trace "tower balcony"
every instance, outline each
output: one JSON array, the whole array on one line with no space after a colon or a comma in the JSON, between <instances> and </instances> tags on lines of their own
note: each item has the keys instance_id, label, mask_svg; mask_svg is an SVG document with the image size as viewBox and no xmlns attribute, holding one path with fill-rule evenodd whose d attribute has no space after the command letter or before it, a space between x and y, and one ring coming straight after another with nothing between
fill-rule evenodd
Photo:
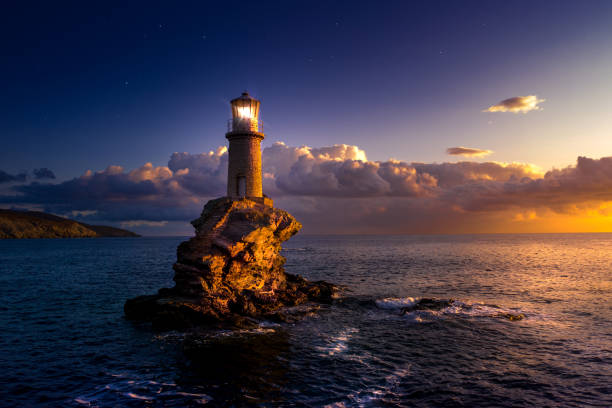
<instances>
[{"instance_id":1,"label":"tower balcony","mask_svg":"<svg viewBox=\"0 0 612 408\"><path fill-rule=\"evenodd\" d=\"M227 120L227 133L252 132L259 133L263 133L263 122L255 118L242 118L238 117Z\"/></svg>"}]
</instances>

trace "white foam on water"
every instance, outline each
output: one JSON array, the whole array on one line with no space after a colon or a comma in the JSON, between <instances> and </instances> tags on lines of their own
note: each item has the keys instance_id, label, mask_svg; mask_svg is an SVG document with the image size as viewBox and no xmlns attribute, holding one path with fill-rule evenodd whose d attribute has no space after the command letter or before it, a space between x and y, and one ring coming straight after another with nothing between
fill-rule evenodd
<instances>
[{"instance_id":1,"label":"white foam on water","mask_svg":"<svg viewBox=\"0 0 612 408\"><path fill-rule=\"evenodd\" d=\"M515 308L507 308L496 305L488 304L481 302L473 302L473 303L457 301L453 301L451 305L440 310L440 313L444 315L456 315L470 317L485 317L500 318L505 316L503 315L512 315L517 316L525 313L519 309Z\"/></svg>"},{"instance_id":2,"label":"white foam on water","mask_svg":"<svg viewBox=\"0 0 612 408\"><path fill-rule=\"evenodd\" d=\"M75 398L75 402L87 406L97 406L100 404L104 405L110 400L114 404L121 405L120 400L118 403L116 398L128 398L131 400L139 400L148 402L152 402L161 396L166 400L171 399L189 400L189 402L203 405L213 400L213 398L203 393L193 393L182 391L176 384L144 379L138 375L132 375L125 373L105 373L110 377L117 380L99 387L88 395L82 395Z\"/></svg>"},{"instance_id":3,"label":"white foam on water","mask_svg":"<svg viewBox=\"0 0 612 408\"><path fill-rule=\"evenodd\" d=\"M532 317L534 314L527 314L519 308L506 308L498 305L486 304L483 302L464 302L456 300L449 305L439 310L430 310L426 309L409 311L403 317L407 320L417 323L425 322L450 316L466 317L471 318L497 318L506 319L510 316L523 316L516 321L522 321Z\"/></svg>"},{"instance_id":4,"label":"white foam on water","mask_svg":"<svg viewBox=\"0 0 612 408\"><path fill-rule=\"evenodd\" d=\"M399 309L407 307L412 307L418 302L418 298L409 297L401 298L395 298L389 297L391 298L377 299L375 302L377 307L381 309Z\"/></svg>"},{"instance_id":5,"label":"white foam on water","mask_svg":"<svg viewBox=\"0 0 612 408\"><path fill-rule=\"evenodd\" d=\"M403 317L404 319L409 321L413 323L423 323L429 321L428 316L429 318L429 315L425 313L421 313L418 311L413 311L415 312L406 313Z\"/></svg>"},{"instance_id":6,"label":"white foam on water","mask_svg":"<svg viewBox=\"0 0 612 408\"><path fill-rule=\"evenodd\" d=\"M385 379L385 383L379 386L373 387L354 393L346 395L350 402L350 406L356 406L360 407L369 406L376 402L381 400L388 394L395 394L402 378L410 375L410 366L406 365L405 367L400 367L396 369L389 375Z\"/></svg>"},{"instance_id":7,"label":"white foam on water","mask_svg":"<svg viewBox=\"0 0 612 408\"><path fill-rule=\"evenodd\" d=\"M427 323L442 318L453 316L475 318L487 318L506 319L510 321L509 317L522 315L522 317L514 321L526 322L531 321L546 322L550 322L553 318L538 314L524 311L519 308L508 308L492 304L476 301L475 302L454 300L449 305L438 310L429 309L413 310L408 310L400 316L405 320L411 323ZM421 298L406 297L402 298L389 297L375 300L376 305L379 309L393 311L399 314L400 310L404 308L412 308L418 305Z\"/></svg>"},{"instance_id":8,"label":"white foam on water","mask_svg":"<svg viewBox=\"0 0 612 408\"><path fill-rule=\"evenodd\" d=\"M346 328L336 335L329 338L326 342L327 344L324 346L317 346L316 349L321 352L321 356L333 356L342 353L346 352L348 349L348 343L354 333L357 333L359 330L355 328Z\"/></svg>"}]
</instances>

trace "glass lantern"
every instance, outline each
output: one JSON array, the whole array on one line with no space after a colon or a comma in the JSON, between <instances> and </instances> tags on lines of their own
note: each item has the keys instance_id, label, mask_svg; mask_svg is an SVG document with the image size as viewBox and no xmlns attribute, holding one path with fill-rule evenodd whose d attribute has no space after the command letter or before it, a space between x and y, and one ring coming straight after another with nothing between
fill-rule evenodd
<instances>
[{"instance_id":1,"label":"glass lantern","mask_svg":"<svg viewBox=\"0 0 612 408\"><path fill-rule=\"evenodd\" d=\"M250 96L247 92L243 92L241 96L235 99L231 100L232 116L232 131L250 131L259 132L259 122L258 118L259 112L260 102L256 99Z\"/></svg>"}]
</instances>

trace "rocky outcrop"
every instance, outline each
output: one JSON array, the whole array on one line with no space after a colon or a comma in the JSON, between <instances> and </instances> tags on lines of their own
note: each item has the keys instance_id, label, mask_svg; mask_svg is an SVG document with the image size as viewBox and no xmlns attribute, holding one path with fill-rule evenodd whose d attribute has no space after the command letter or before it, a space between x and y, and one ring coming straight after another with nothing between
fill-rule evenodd
<instances>
[{"instance_id":1,"label":"rocky outcrop","mask_svg":"<svg viewBox=\"0 0 612 408\"><path fill-rule=\"evenodd\" d=\"M196 236L178 246L177 261L174 265L174 288L162 289L155 295L140 297L126 301L125 311L127 318L150 320L160 329L198 326L216 323L242 325L251 318L282 318L281 308L293 306L309 301L330 302L335 289L333 285L323 282L310 282L298 276L285 273L283 266L285 259L280 254L281 244L300 230L301 226L289 213L250 199L237 199L221 198L207 202L200 217L192 222L196 230Z\"/></svg>"}]
</instances>

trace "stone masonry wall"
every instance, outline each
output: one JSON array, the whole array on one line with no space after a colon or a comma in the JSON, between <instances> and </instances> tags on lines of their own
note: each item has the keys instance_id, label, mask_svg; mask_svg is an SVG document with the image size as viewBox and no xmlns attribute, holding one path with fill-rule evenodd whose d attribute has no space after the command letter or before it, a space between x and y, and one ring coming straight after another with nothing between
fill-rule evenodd
<instances>
[{"instance_id":1,"label":"stone masonry wall","mask_svg":"<svg viewBox=\"0 0 612 408\"><path fill-rule=\"evenodd\" d=\"M226 135L229 141L228 189L227 194L228 197L238 197L238 177L242 176L246 178L246 197L262 197L262 168L260 143L263 138L263 134L255 133L249 133L231 134Z\"/></svg>"}]
</instances>

